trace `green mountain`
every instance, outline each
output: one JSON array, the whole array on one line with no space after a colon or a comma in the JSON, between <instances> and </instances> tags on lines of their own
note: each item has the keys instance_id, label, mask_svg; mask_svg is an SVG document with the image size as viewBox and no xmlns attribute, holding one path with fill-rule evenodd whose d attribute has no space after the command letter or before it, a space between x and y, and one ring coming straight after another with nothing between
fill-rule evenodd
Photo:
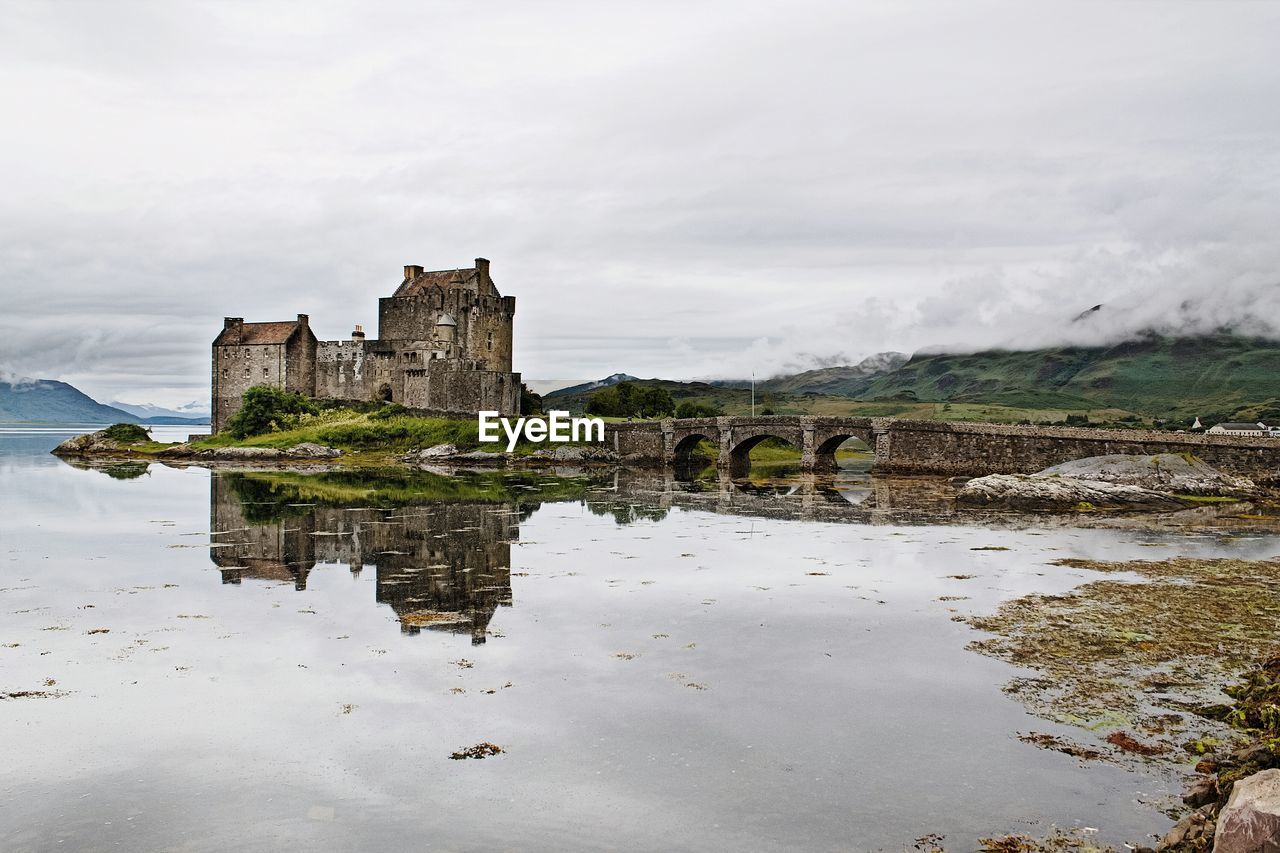
<instances>
[{"instance_id":1,"label":"green mountain","mask_svg":"<svg viewBox=\"0 0 1280 853\"><path fill-rule=\"evenodd\" d=\"M113 423L122 422L137 423L142 420L134 415L97 402L69 384L52 380L34 380L14 383L0 381L0 422L85 423Z\"/></svg>"},{"instance_id":2,"label":"green mountain","mask_svg":"<svg viewBox=\"0 0 1280 853\"><path fill-rule=\"evenodd\" d=\"M1152 335L1106 347L1064 347L1022 351L997 350L967 354L920 353L910 358L894 353L879 354L858 365L818 369L757 382L756 408L767 407L781 414L859 414L966 419L1062 418L1067 412L1111 412L1102 417L1116 418L1127 412L1138 416L1189 421L1198 415L1206 424L1229 419L1280 420L1280 341L1223 334L1192 338L1169 338ZM749 381L687 382L653 379L634 382L667 389L678 403L688 398L718 406L732 415L750 412ZM545 395L546 405L581 413L592 391L609 380Z\"/></svg>"},{"instance_id":3,"label":"green mountain","mask_svg":"<svg viewBox=\"0 0 1280 853\"><path fill-rule=\"evenodd\" d=\"M1280 342L1225 334L1192 338L1166 338L1153 335L1107 347L1089 348L1066 347L1028 351L991 351L968 354L917 354L896 370L880 377L853 396L864 401L921 401L980 402L1020 407L1076 409L1115 408L1152 416L1205 416L1280 407Z\"/></svg>"}]
</instances>

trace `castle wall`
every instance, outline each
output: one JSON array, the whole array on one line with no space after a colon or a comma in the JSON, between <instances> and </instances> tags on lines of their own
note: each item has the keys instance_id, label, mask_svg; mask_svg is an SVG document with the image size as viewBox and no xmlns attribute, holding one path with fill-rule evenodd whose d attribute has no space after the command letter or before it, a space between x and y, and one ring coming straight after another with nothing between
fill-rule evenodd
<instances>
[{"instance_id":1,"label":"castle wall","mask_svg":"<svg viewBox=\"0 0 1280 853\"><path fill-rule=\"evenodd\" d=\"M365 340L319 341L316 359L316 397L330 399L365 400L373 399L373 393L369 384L370 374L366 372Z\"/></svg>"},{"instance_id":2,"label":"castle wall","mask_svg":"<svg viewBox=\"0 0 1280 853\"><path fill-rule=\"evenodd\" d=\"M403 405L415 408L462 412L497 411L505 415L519 414L520 376L516 374L474 368L473 363L442 360L428 362L426 367L405 371Z\"/></svg>"},{"instance_id":3,"label":"castle wall","mask_svg":"<svg viewBox=\"0 0 1280 853\"><path fill-rule=\"evenodd\" d=\"M224 429L228 420L239 410L244 392L256 385L285 386L289 360L284 343L264 345L237 345L215 346L213 350L213 410L212 427L215 433Z\"/></svg>"},{"instance_id":4,"label":"castle wall","mask_svg":"<svg viewBox=\"0 0 1280 853\"><path fill-rule=\"evenodd\" d=\"M466 319L466 336L461 335L463 319L459 316L460 337L465 357L484 362L492 370L509 373L512 368L512 353L514 297L503 297L496 300L488 298L485 303L499 302L502 307L496 310L472 309Z\"/></svg>"},{"instance_id":5,"label":"castle wall","mask_svg":"<svg viewBox=\"0 0 1280 853\"><path fill-rule=\"evenodd\" d=\"M284 349L285 374L283 386L287 391L315 397L316 387L316 359L318 343L314 335L305 330L305 334L296 335ZM270 384L264 381L255 384Z\"/></svg>"},{"instance_id":6,"label":"castle wall","mask_svg":"<svg viewBox=\"0 0 1280 853\"><path fill-rule=\"evenodd\" d=\"M423 344L435 336L436 325L442 314L447 313L457 322L455 341L456 351L463 357L483 362L487 369L510 373L512 364L512 338L515 301L513 297L482 296L469 289L458 288L446 290L433 288L422 296L406 297L387 297L379 300L379 340Z\"/></svg>"}]
</instances>

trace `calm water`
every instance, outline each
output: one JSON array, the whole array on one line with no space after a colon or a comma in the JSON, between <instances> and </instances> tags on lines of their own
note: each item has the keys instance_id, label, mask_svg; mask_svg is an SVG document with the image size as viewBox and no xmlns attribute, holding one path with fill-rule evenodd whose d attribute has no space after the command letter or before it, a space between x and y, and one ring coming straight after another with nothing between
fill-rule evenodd
<instances>
[{"instance_id":1,"label":"calm water","mask_svg":"<svg viewBox=\"0 0 1280 853\"><path fill-rule=\"evenodd\" d=\"M840 493L796 484L750 490L709 481L696 491L651 475L393 475L386 478L132 466L82 470L48 456L58 432L0 433L0 692L43 691L49 695L0 700L0 851L35 850L901 850L923 833L944 833L953 849L968 849L980 835L1091 825L1109 842L1138 841L1172 823L1158 811L1181 781L1076 760L1017 741L1018 731L1082 734L1032 717L1000 689L1018 670L964 649L979 634L952 618L1031 591L1067 591L1087 575L1047 564L1058 557L1155 558L1177 554L1275 555L1276 539L1044 527L1042 522L963 525L933 513L928 482L890 487L855 477ZM486 760L450 760L451 753L484 741L506 750Z\"/></svg>"}]
</instances>

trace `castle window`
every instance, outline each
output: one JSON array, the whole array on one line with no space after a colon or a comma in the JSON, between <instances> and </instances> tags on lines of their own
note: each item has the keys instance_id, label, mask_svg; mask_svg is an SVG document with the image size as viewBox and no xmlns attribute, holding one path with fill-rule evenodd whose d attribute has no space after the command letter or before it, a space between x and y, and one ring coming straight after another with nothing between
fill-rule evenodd
<instances>
[{"instance_id":1,"label":"castle window","mask_svg":"<svg viewBox=\"0 0 1280 853\"><path fill-rule=\"evenodd\" d=\"M493 344L493 336L491 332L487 335L487 349L492 352Z\"/></svg>"},{"instance_id":2,"label":"castle window","mask_svg":"<svg viewBox=\"0 0 1280 853\"><path fill-rule=\"evenodd\" d=\"M229 369L225 368L222 371L222 378L224 379L228 379L229 377Z\"/></svg>"},{"instance_id":3,"label":"castle window","mask_svg":"<svg viewBox=\"0 0 1280 853\"><path fill-rule=\"evenodd\" d=\"M244 378L248 379L249 377L250 379L250 369L246 367L244 370Z\"/></svg>"},{"instance_id":4,"label":"castle window","mask_svg":"<svg viewBox=\"0 0 1280 853\"><path fill-rule=\"evenodd\" d=\"M268 377L268 369L265 365L262 370L263 372L263 376L264 378Z\"/></svg>"},{"instance_id":5,"label":"castle window","mask_svg":"<svg viewBox=\"0 0 1280 853\"><path fill-rule=\"evenodd\" d=\"M246 347L244 352L245 358L249 358L251 354L251 350L247 347Z\"/></svg>"}]
</instances>

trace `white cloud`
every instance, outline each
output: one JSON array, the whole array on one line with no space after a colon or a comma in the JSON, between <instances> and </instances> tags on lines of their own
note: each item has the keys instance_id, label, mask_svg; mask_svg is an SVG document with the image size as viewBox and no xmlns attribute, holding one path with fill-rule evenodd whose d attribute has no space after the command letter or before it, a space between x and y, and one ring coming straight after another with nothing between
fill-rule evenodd
<instances>
[{"instance_id":1,"label":"white cloud","mask_svg":"<svg viewBox=\"0 0 1280 853\"><path fill-rule=\"evenodd\" d=\"M395 286L402 263L447 267L490 256L500 288L517 297L517 368L529 376L769 374L893 348L1035 344L1118 336L1146 326L1200 331L1233 322L1276 335L1280 202L1280 67L1274 61L1280 10L1271 4L906 3L859 5L828 3L436 4L276 3L12 3L0 41L0 107L9 130L1 139L0 370L73 381L97 395L179 404L206 393L208 345L225 313L267 319L308 312L322 336L344 336L355 321L374 326L376 299ZM1096 323L1068 325L1078 311L1107 302Z\"/></svg>"}]
</instances>

